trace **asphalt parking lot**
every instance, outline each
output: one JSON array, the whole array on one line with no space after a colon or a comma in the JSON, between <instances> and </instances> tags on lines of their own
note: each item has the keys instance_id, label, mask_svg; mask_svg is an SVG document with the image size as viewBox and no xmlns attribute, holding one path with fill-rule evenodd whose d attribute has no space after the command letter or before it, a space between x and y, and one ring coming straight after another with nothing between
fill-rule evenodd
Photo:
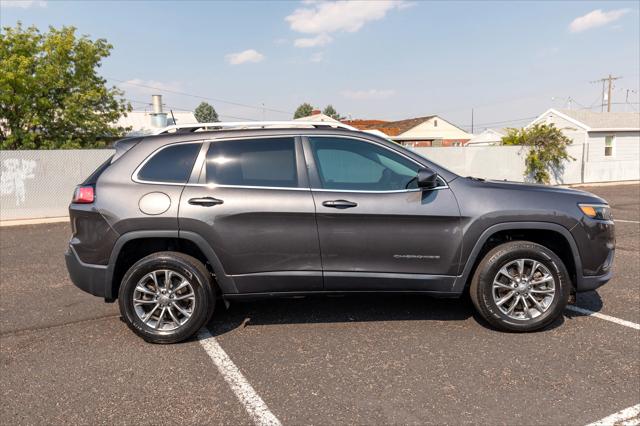
<instances>
[{"instance_id":1,"label":"asphalt parking lot","mask_svg":"<svg viewBox=\"0 0 640 426\"><path fill-rule=\"evenodd\" d=\"M640 184L583 188L607 198L614 210L617 240L614 280L598 291L579 295L577 306L627 322L623 324L566 310L566 316L546 330L530 334L511 334L494 331L475 315L469 302L406 295L327 297L232 304L227 311L221 303L207 329L251 388L244 401L199 340L168 346L145 344L122 323L116 306L77 290L69 281L62 257L70 231L67 223L1 228L0 263L0 416L4 424L125 423L251 424L266 418L246 408L255 394L281 424L557 424L586 425L640 403L640 330L629 325L640 324Z\"/></svg>"}]
</instances>

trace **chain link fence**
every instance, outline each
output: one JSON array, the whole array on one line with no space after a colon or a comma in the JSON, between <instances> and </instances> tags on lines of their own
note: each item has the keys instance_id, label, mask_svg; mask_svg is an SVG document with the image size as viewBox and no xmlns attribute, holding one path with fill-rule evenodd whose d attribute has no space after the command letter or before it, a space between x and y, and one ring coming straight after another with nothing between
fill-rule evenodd
<instances>
[{"instance_id":1,"label":"chain link fence","mask_svg":"<svg viewBox=\"0 0 640 426\"><path fill-rule=\"evenodd\" d=\"M85 180L96 168L113 154L114 150L107 149L95 150L48 150L0 151L0 220L58 217L68 215L67 209L75 186Z\"/></svg>"},{"instance_id":2,"label":"chain link fence","mask_svg":"<svg viewBox=\"0 0 640 426\"><path fill-rule=\"evenodd\" d=\"M83 181L102 163L113 154L115 150L97 150L0 151L0 220L7 220L58 217L69 215L67 209L75 186ZM524 181L524 155L520 147L501 146L497 147L468 147L416 148L416 152L463 176L473 176L501 180ZM638 158L623 159L595 162L583 161L583 146L569 146L569 153L577 160L566 163L561 172L552 178L553 184L570 184L579 183L636 180L640 179L640 164Z\"/></svg>"}]
</instances>

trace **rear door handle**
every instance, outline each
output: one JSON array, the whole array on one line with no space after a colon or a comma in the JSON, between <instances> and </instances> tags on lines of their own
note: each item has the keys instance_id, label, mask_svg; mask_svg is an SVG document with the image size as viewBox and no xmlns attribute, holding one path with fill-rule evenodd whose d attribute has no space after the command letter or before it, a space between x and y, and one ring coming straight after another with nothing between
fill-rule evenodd
<instances>
[{"instance_id":1,"label":"rear door handle","mask_svg":"<svg viewBox=\"0 0 640 426\"><path fill-rule=\"evenodd\" d=\"M355 207L357 206L357 203L346 200L332 200L328 201L324 201L322 204L326 207L341 209L345 209Z\"/></svg>"},{"instance_id":2,"label":"rear door handle","mask_svg":"<svg viewBox=\"0 0 640 426\"><path fill-rule=\"evenodd\" d=\"M197 198L192 198L187 201L191 205L197 205L209 207L221 204L223 204L223 200L218 199L211 197L201 197Z\"/></svg>"}]
</instances>

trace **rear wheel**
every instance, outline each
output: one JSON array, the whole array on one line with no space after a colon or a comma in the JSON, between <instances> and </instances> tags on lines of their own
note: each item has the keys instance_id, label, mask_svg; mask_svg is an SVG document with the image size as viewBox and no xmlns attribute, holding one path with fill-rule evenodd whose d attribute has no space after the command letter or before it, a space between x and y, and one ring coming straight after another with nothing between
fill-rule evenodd
<instances>
[{"instance_id":1,"label":"rear wheel","mask_svg":"<svg viewBox=\"0 0 640 426\"><path fill-rule=\"evenodd\" d=\"M119 305L122 316L133 331L147 341L154 343L175 343L191 337L209 320L214 308L214 296L210 275L203 264L195 258L181 253L171 252L160 252L145 257L132 266L125 275L119 293Z\"/></svg>"},{"instance_id":2,"label":"rear wheel","mask_svg":"<svg viewBox=\"0 0 640 426\"><path fill-rule=\"evenodd\" d=\"M478 266L470 285L470 296L476 308L483 318L495 327L503 330L527 332L544 328L560 316L568 303L571 286L566 268L557 255L545 247L535 243L524 241L516 241L503 244L491 250L482 260Z\"/></svg>"}]
</instances>

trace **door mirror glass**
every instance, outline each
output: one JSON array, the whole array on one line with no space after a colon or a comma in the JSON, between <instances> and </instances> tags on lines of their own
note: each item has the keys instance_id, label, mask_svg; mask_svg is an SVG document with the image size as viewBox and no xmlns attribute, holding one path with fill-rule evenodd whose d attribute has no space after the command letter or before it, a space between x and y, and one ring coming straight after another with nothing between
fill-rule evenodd
<instances>
[{"instance_id":1,"label":"door mirror glass","mask_svg":"<svg viewBox=\"0 0 640 426\"><path fill-rule=\"evenodd\" d=\"M433 170L427 167L425 167L418 170L417 181L418 187L425 189L432 189L438 187L437 177L437 173Z\"/></svg>"}]
</instances>

